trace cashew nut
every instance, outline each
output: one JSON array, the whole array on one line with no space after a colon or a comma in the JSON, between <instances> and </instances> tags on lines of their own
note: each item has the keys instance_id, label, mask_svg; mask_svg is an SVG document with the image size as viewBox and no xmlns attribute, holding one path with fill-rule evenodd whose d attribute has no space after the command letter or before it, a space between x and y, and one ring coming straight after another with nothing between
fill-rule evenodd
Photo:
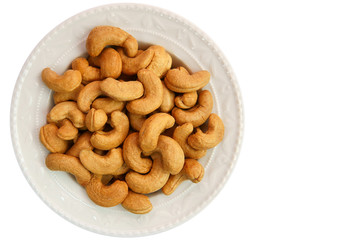
<instances>
[{"instance_id":1,"label":"cashew nut","mask_svg":"<svg viewBox=\"0 0 360 240\"><path fill-rule=\"evenodd\" d=\"M129 189L127 197L125 199L122 203L122 205L124 208L132 213L137 214L145 214L151 211L152 209L152 205L148 196L141 194L136 193L130 190Z\"/></svg>"},{"instance_id":2,"label":"cashew nut","mask_svg":"<svg viewBox=\"0 0 360 240\"><path fill-rule=\"evenodd\" d=\"M103 93L100 88L100 85L101 81L93 81L85 86L80 92L78 96L77 103L78 107L81 111L86 113L90 110L92 102L98 97L102 95Z\"/></svg>"},{"instance_id":3,"label":"cashew nut","mask_svg":"<svg viewBox=\"0 0 360 240\"><path fill-rule=\"evenodd\" d=\"M190 146L195 149L200 150L204 150L209 149L214 147L221 142L224 136L224 125L220 117L216 114L212 113L209 118L208 123L208 128L206 132L204 132L199 128L197 128L196 133L189 136L187 141Z\"/></svg>"},{"instance_id":4,"label":"cashew nut","mask_svg":"<svg viewBox=\"0 0 360 240\"><path fill-rule=\"evenodd\" d=\"M81 151L79 156L80 160L84 167L88 169L91 172L95 174L99 174L103 175L108 174L112 174L114 173L121 168L124 162L123 160L121 148L113 148L104 156L97 154L91 150L89 149L85 149Z\"/></svg>"},{"instance_id":5,"label":"cashew nut","mask_svg":"<svg viewBox=\"0 0 360 240\"><path fill-rule=\"evenodd\" d=\"M123 144L123 155L125 163L133 170L139 173L143 173L144 174L150 171L152 164L152 162L150 158L144 158L140 155L142 155L142 151L139 145L139 132L135 132L129 135L128 135Z\"/></svg>"},{"instance_id":6,"label":"cashew nut","mask_svg":"<svg viewBox=\"0 0 360 240\"><path fill-rule=\"evenodd\" d=\"M162 104L160 106L160 111L163 112L169 112L173 109L174 105L175 93L168 89L163 81L162 80L163 90L163 97Z\"/></svg>"},{"instance_id":7,"label":"cashew nut","mask_svg":"<svg viewBox=\"0 0 360 240\"><path fill-rule=\"evenodd\" d=\"M208 90L204 90L200 92L197 105L188 110L183 110L176 107L172 110L172 115L175 119L177 124L181 125L188 122L192 123L194 127L197 127L203 124L207 120L211 113L213 106L213 99L211 94Z\"/></svg>"},{"instance_id":8,"label":"cashew nut","mask_svg":"<svg viewBox=\"0 0 360 240\"><path fill-rule=\"evenodd\" d=\"M160 153L162 160L162 165L165 170L169 172L173 175L179 173L181 170L184 164L184 160L185 158L184 153L181 147L178 143L178 142L173 139L170 137L162 135L160 135L158 139L157 145L155 149L153 151L149 152L144 152L142 153L146 156L151 154L151 156L156 153ZM139 135L139 140L140 138L140 133Z\"/></svg>"},{"instance_id":9,"label":"cashew nut","mask_svg":"<svg viewBox=\"0 0 360 240\"><path fill-rule=\"evenodd\" d=\"M66 119L63 119L59 124L59 128L57 134L58 137L64 140L72 140L77 137L78 133L78 129L74 126L70 120Z\"/></svg>"},{"instance_id":10,"label":"cashew nut","mask_svg":"<svg viewBox=\"0 0 360 240\"><path fill-rule=\"evenodd\" d=\"M210 74L209 72L204 70L191 74L183 67L177 67L179 68L172 69L168 71L164 80L167 87L172 91L182 93L196 91L207 85L210 80Z\"/></svg>"},{"instance_id":11,"label":"cashew nut","mask_svg":"<svg viewBox=\"0 0 360 240\"><path fill-rule=\"evenodd\" d=\"M88 130L91 132L97 131L101 129L105 126L106 123L108 118L107 115L104 110L100 109L91 108L89 112L87 114L85 120L85 124Z\"/></svg>"},{"instance_id":12,"label":"cashew nut","mask_svg":"<svg viewBox=\"0 0 360 240\"><path fill-rule=\"evenodd\" d=\"M144 51L140 50L138 50L138 52L136 56L131 58L127 56L122 48L119 48L118 51L120 55L123 65L123 67L122 72L127 75L133 75L137 74L138 71L147 67L150 63L153 58L154 54L154 50L150 48Z\"/></svg>"},{"instance_id":13,"label":"cashew nut","mask_svg":"<svg viewBox=\"0 0 360 240\"><path fill-rule=\"evenodd\" d=\"M88 83L94 81L100 80L101 78L101 76L100 69L89 65L88 59L80 57L73 60L72 65L72 69L80 71L82 78L83 83Z\"/></svg>"},{"instance_id":14,"label":"cashew nut","mask_svg":"<svg viewBox=\"0 0 360 240\"><path fill-rule=\"evenodd\" d=\"M128 194L128 188L127 184L123 181L117 180L110 185L104 185L101 180L102 176L100 175L94 175L86 186L85 188L88 195L91 200L95 203L100 206L107 207L112 207L122 203Z\"/></svg>"},{"instance_id":15,"label":"cashew nut","mask_svg":"<svg viewBox=\"0 0 360 240\"><path fill-rule=\"evenodd\" d=\"M68 92L72 91L78 87L81 83L82 79L81 74L79 71L75 70L68 70L63 74L65 75L59 75L55 72L49 68L45 68L42 72L42 80L47 86L49 88L55 91L56 92Z\"/></svg>"},{"instance_id":16,"label":"cashew nut","mask_svg":"<svg viewBox=\"0 0 360 240\"><path fill-rule=\"evenodd\" d=\"M138 47L138 43L136 39L128 33L121 29L117 27L109 26L98 26L93 28L89 34L86 43L86 48L90 56L95 57L99 55L106 46L111 45L120 46L124 48L126 53L128 57L134 57L137 53Z\"/></svg>"},{"instance_id":17,"label":"cashew nut","mask_svg":"<svg viewBox=\"0 0 360 240\"><path fill-rule=\"evenodd\" d=\"M140 130L144 122L147 118L147 116L145 115L136 114L129 112L128 114L131 127L135 130L137 131L141 131Z\"/></svg>"},{"instance_id":18,"label":"cashew nut","mask_svg":"<svg viewBox=\"0 0 360 240\"><path fill-rule=\"evenodd\" d=\"M91 134L90 132L84 132L79 136L77 140L74 144L66 153L68 155L76 157L79 157L80 152L85 149L93 150L93 147L90 142Z\"/></svg>"},{"instance_id":19,"label":"cashew nut","mask_svg":"<svg viewBox=\"0 0 360 240\"><path fill-rule=\"evenodd\" d=\"M70 142L62 139L58 137L57 132L58 134L58 127L53 123L49 123L51 124L47 124L40 128L40 132L39 136L42 143L50 152L55 153L62 153L66 152L66 151L70 145Z\"/></svg>"},{"instance_id":20,"label":"cashew nut","mask_svg":"<svg viewBox=\"0 0 360 240\"><path fill-rule=\"evenodd\" d=\"M170 175L168 171L163 168L162 164L161 155L157 153L152 154L153 163L150 172L144 175L133 171L128 172L126 175L125 180L127 183L129 188L133 191L137 193L148 194L156 191L162 188L166 183Z\"/></svg>"},{"instance_id":21,"label":"cashew nut","mask_svg":"<svg viewBox=\"0 0 360 240\"><path fill-rule=\"evenodd\" d=\"M198 96L197 91L192 91L194 92L183 93L182 95L175 97L175 105L179 108L184 109L188 109L194 106L197 102Z\"/></svg>"},{"instance_id":22,"label":"cashew nut","mask_svg":"<svg viewBox=\"0 0 360 240\"><path fill-rule=\"evenodd\" d=\"M103 150L109 150L113 148L118 147L125 139L128 133L129 129L129 121L127 116L123 112L116 110L116 111L111 112L110 123L113 128L113 129L107 132L101 131L97 131L92 134L90 141L91 143L95 148Z\"/></svg>"},{"instance_id":23,"label":"cashew nut","mask_svg":"<svg viewBox=\"0 0 360 240\"><path fill-rule=\"evenodd\" d=\"M120 55L115 49L111 48L105 48L98 57L89 57L89 63L95 66L101 67L100 68L100 75L101 79L103 79L108 77L117 78L120 76L122 69L122 61Z\"/></svg>"},{"instance_id":24,"label":"cashew nut","mask_svg":"<svg viewBox=\"0 0 360 240\"><path fill-rule=\"evenodd\" d=\"M118 101L114 100L111 98L98 98L94 100L92 104L92 107L96 109L102 109L107 114L109 114L116 110L122 111L125 106L126 102L122 101Z\"/></svg>"},{"instance_id":25,"label":"cashew nut","mask_svg":"<svg viewBox=\"0 0 360 240\"><path fill-rule=\"evenodd\" d=\"M72 91L68 92L54 92L53 97L54 103L57 104L61 102L72 100L73 101L77 101L77 98L80 92L84 86L85 85L80 84L79 87L78 87Z\"/></svg>"},{"instance_id":26,"label":"cashew nut","mask_svg":"<svg viewBox=\"0 0 360 240\"><path fill-rule=\"evenodd\" d=\"M50 111L47 117L48 121L57 123L63 120L64 119L69 119L73 124L76 128L81 128L85 126L85 114L79 110L78 106L75 102L69 101L64 101L66 102L61 102L55 105Z\"/></svg>"},{"instance_id":27,"label":"cashew nut","mask_svg":"<svg viewBox=\"0 0 360 240\"><path fill-rule=\"evenodd\" d=\"M47 167L51 170L58 171L64 171L74 175L78 183L83 186L87 185L90 182L91 176L90 172L83 166L78 158L64 154L58 153L52 153L47 156L47 157L45 162Z\"/></svg>"},{"instance_id":28,"label":"cashew nut","mask_svg":"<svg viewBox=\"0 0 360 240\"><path fill-rule=\"evenodd\" d=\"M111 78L107 78L101 82L100 87L103 93L115 100L118 101L130 101L142 97L144 93L144 88L142 83L138 81L129 81L127 82L123 81L119 81L115 79Z\"/></svg>"},{"instance_id":29,"label":"cashew nut","mask_svg":"<svg viewBox=\"0 0 360 240\"><path fill-rule=\"evenodd\" d=\"M193 130L193 125L190 123L186 123L182 125L175 128L173 135L173 139L178 142L181 147L183 150L185 157L189 158L198 159L206 155L206 150L197 150L191 147L187 142L187 140L190 134L192 134Z\"/></svg>"},{"instance_id":30,"label":"cashew nut","mask_svg":"<svg viewBox=\"0 0 360 240\"><path fill-rule=\"evenodd\" d=\"M161 133L166 129L170 128L174 125L175 121L175 119L170 115L166 113L156 113L145 120L139 132L139 144L141 149L145 152L149 152L153 151L156 147L158 143L158 139Z\"/></svg>"},{"instance_id":31,"label":"cashew nut","mask_svg":"<svg viewBox=\"0 0 360 240\"><path fill-rule=\"evenodd\" d=\"M164 194L168 195L172 194L175 190L182 182L186 180L190 180L194 183L197 183L201 181L204 175L204 169L202 165L196 160L192 159L185 159L184 167L183 168L179 174L173 175L170 176L167 182L163 187L162 190Z\"/></svg>"},{"instance_id":32,"label":"cashew nut","mask_svg":"<svg viewBox=\"0 0 360 240\"><path fill-rule=\"evenodd\" d=\"M172 58L169 53L167 53L165 49L161 46L157 45L153 45L148 48L148 49L152 49L154 51L154 55L150 63L146 68L146 69L151 70L160 78L162 78L167 72L171 67L172 63Z\"/></svg>"},{"instance_id":33,"label":"cashew nut","mask_svg":"<svg viewBox=\"0 0 360 240\"><path fill-rule=\"evenodd\" d=\"M163 87L160 78L155 75L151 70L141 69L137 75L139 80L143 85L145 90L144 92L144 96L139 99L134 100L127 103L126 107L129 112L142 115L146 115L150 113L159 108L162 103L163 97Z\"/></svg>"}]
</instances>

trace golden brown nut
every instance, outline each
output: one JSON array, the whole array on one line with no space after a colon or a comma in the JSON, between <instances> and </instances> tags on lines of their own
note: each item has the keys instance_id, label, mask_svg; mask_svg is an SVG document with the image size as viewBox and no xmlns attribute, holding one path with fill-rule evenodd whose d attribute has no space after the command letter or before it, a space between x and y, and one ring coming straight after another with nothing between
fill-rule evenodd
<instances>
[{"instance_id":1,"label":"golden brown nut","mask_svg":"<svg viewBox=\"0 0 360 240\"><path fill-rule=\"evenodd\" d=\"M93 108L98 109L103 109L106 114L110 114L114 111L117 110L121 111L124 109L126 102L122 101L117 101L107 97L105 98L97 98L97 99L93 101L92 106Z\"/></svg>"},{"instance_id":2,"label":"golden brown nut","mask_svg":"<svg viewBox=\"0 0 360 240\"><path fill-rule=\"evenodd\" d=\"M115 78L115 79L119 77L121 73L122 69L122 63L120 55L115 49L111 48L105 48L98 57L89 57L89 61L92 65L100 67L100 79L104 79L108 77Z\"/></svg>"},{"instance_id":3,"label":"golden brown nut","mask_svg":"<svg viewBox=\"0 0 360 240\"><path fill-rule=\"evenodd\" d=\"M92 66L90 66L88 60L85 58L80 57L73 60L72 65L72 69L80 71L82 77L82 81L85 85L86 84L93 81L97 81L101 79L101 76L100 69L96 67Z\"/></svg>"},{"instance_id":4,"label":"golden brown nut","mask_svg":"<svg viewBox=\"0 0 360 240\"><path fill-rule=\"evenodd\" d=\"M42 127L41 126L39 137L40 135L40 140L42 143L50 152L55 153L62 153L66 152L66 151L70 145L70 142L62 139L58 137L57 132L58 134L58 127L53 123L49 123L51 124L47 124Z\"/></svg>"},{"instance_id":5,"label":"golden brown nut","mask_svg":"<svg viewBox=\"0 0 360 240\"><path fill-rule=\"evenodd\" d=\"M92 150L93 148L93 147L90 142L91 133L87 131L80 135L74 144L70 149L66 151L66 154L71 156L78 157L79 157L80 151L84 149L88 149Z\"/></svg>"},{"instance_id":6,"label":"golden brown nut","mask_svg":"<svg viewBox=\"0 0 360 240\"><path fill-rule=\"evenodd\" d=\"M140 50L138 50L137 56L133 57L129 57L127 56L122 48L118 48L118 51L120 55L123 64L123 68L122 72L127 75L131 76L137 74L138 71L147 67L150 63L153 58L154 54L154 50L150 48L144 51Z\"/></svg>"},{"instance_id":7,"label":"golden brown nut","mask_svg":"<svg viewBox=\"0 0 360 240\"><path fill-rule=\"evenodd\" d=\"M174 105L175 93L168 89L162 80L163 90L163 97L162 104L160 106L160 112L169 112L173 109Z\"/></svg>"},{"instance_id":8,"label":"golden brown nut","mask_svg":"<svg viewBox=\"0 0 360 240\"><path fill-rule=\"evenodd\" d=\"M54 92L53 97L54 103L57 104L61 102L72 100L73 101L77 101L77 98L80 92L84 86L85 85L80 84L77 88L70 92Z\"/></svg>"},{"instance_id":9,"label":"golden brown nut","mask_svg":"<svg viewBox=\"0 0 360 240\"><path fill-rule=\"evenodd\" d=\"M152 209L152 205L148 196L141 194L135 193L129 189L127 197L125 199L122 203L122 206L127 210L135 214L145 214L151 211Z\"/></svg>"},{"instance_id":10,"label":"golden brown nut","mask_svg":"<svg viewBox=\"0 0 360 240\"><path fill-rule=\"evenodd\" d=\"M90 110L91 106L91 105L95 99L103 94L102 90L100 89L100 85L101 81L93 81L85 86L80 92L77 99L77 103L78 107L82 112L86 113Z\"/></svg>"},{"instance_id":11,"label":"golden brown nut","mask_svg":"<svg viewBox=\"0 0 360 240\"><path fill-rule=\"evenodd\" d=\"M71 101L66 101L57 104L51 109L47 117L48 121L51 122L58 123L63 120L65 119L69 119L73 124L76 128L81 128L85 126L85 114L80 111L76 103Z\"/></svg>"},{"instance_id":12,"label":"golden brown nut","mask_svg":"<svg viewBox=\"0 0 360 240\"><path fill-rule=\"evenodd\" d=\"M175 105L179 108L184 109L188 109L194 106L197 102L198 96L197 91L195 91L191 92L185 93L179 96L175 97Z\"/></svg>"},{"instance_id":13,"label":"golden brown nut","mask_svg":"<svg viewBox=\"0 0 360 240\"><path fill-rule=\"evenodd\" d=\"M57 171L64 171L69 173L75 176L77 181L80 185L84 186L88 184L91 178L91 175L89 171L83 166L78 158L64 154L58 153L52 153L47 156L46 161L46 165L50 170Z\"/></svg>"},{"instance_id":14,"label":"golden brown nut","mask_svg":"<svg viewBox=\"0 0 360 240\"><path fill-rule=\"evenodd\" d=\"M74 126L70 120L66 119L63 119L59 124L59 128L57 134L58 137L64 140L72 140L76 138L78 134L78 129Z\"/></svg>"},{"instance_id":15,"label":"golden brown nut","mask_svg":"<svg viewBox=\"0 0 360 240\"><path fill-rule=\"evenodd\" d=\"M152 49L154 51L154 55L150 63L146 68L147 69L153 71L157 77L162 78L167 72L171 67L172 63L172 59L169 53L167 53L165 49L161 46L157 45L153 45L148 48L148 49Z\"/></svg>"},{"instance_id":16,"label":"golden brown nut","mask_svg":"<svg viewBox=\"0 0 360 240\"><path fill-rule=\"evenodd\" d=\"M91 108L89 112L87 114L85 120L85 124L87 128L90 132L92 132L100 130L104 127L106 123L108 118L107 115L104 110L100 109Z\"/></svg>"},{"instance_id":17,"label":"golden brown nut","mask_svg":"<svg viewBox=\"0 0 360 240\"><path fill-rule=\"evenodd\" d=\"M107 78L101 82L100 87L102 92L113 99L117 101L130 101L142 97L144 93L144 88L142 83L138 81L129 81L127 82L123 81L119 81L115 79L111 78Z\"/></svg>"},{"instance_id":18,"label":"golden brown nut","mask_svg":"<svg viewBox=\"0 0 360 240\"><path fill-rule=\"evenodd\" d=\"M65 75L59 75L55 72L49 68L45 68L42 72L42 80L48 87L56 92L70 92L77 88L81 83L82 78L80 72L76 70L68 70L63 74Z\"/></svg>"}]
</instances>

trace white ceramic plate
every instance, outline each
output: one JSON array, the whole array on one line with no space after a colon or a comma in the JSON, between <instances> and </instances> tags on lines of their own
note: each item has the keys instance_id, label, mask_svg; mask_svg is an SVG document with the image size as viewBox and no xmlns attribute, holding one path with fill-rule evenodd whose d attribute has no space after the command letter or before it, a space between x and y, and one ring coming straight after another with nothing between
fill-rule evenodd
<instances>
[{"instance_id":1,"label":"white ceramic plate","mask_svg":"<svg viewBox=\"0 0 360 240\"><path fill-rule=\"evenodd\" d=\"M107 235L118 236L142 236L164 231L185 222L205 207L219 192L231 174L239 153L243 132L243 112L239 88L231 67L219 49L209 37L191 23L179 16L164 10L150 6L135 4L117 4L102 6L88 10L72 17L59 25L42 39L30 55L24 65L19 76L14 90L11 111L11 130L14 149L20 166L26 178L34 190L47 205L57 213L71 222L88 230ZM96 25L110 25L117 26L129 32L142 44L154 44L161 45L176 58L181 59L193 72L204 69L211 73L211 80L207 87L213 94L215 102L213 110L223 119L226 129L224 140L216 148L209 150L206 156L200 160L205 168L205 175L201 183L194 184L189 181L185 182L169 197L159 192L150 196L154 208L149 214L135 215L124 210L121 205L110 208L99 207L89 199L84 189L68 173L51 171L46 168L44 161L48 153L38 139L40 127L46 123L46 115L52 107L52 92L40 81L42 68L49 67L59 73L65 72L74 58L86 54L85 41L90 30Z\"/></svg>"}]
</instances>

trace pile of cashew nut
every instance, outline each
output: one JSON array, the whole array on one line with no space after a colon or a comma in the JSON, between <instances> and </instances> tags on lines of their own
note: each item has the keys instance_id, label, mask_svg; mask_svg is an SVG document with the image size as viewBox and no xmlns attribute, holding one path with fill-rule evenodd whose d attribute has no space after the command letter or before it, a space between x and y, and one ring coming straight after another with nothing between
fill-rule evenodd
<instances>
[{"instance_id":1,"label":"pile of cashew nut","mask_svg":"<svg viewBox=\"0 0 360 240\"><path fill-rule=\"evenodd\" d=\"M90 31L86 43L88 58L79 57L73 60L70 69L59 75L48 67L42 71L42 80L53 92L54 105L47 116L47 124L40 129L40 141L50 152L46 158L45 164L50 170L67 172L73 175L78 183L84 187L90 199L99 206L110 207L120 204L127 210L136 214L143 214L152 211L152 205L148 194L161 190L166 195L172 194L183 180L190 180L195 183L200 182L204 175L204 167L197 161L206 154L207 150L216 146L224 137L224 124L218 115L212 113L213 99L210 91L201 89L210 82L210 73L204 70L190 74L184 67L172 68L172 57L162 46L154 45L139 51L137 40L128 33L119 28L111 26L97 26Z\"/></svg>"}]
</instances>

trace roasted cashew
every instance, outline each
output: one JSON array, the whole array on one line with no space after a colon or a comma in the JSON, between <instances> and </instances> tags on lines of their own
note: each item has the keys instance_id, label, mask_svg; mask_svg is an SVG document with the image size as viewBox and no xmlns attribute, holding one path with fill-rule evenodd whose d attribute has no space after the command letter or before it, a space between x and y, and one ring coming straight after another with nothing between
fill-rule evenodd
<instances>
[{"instance_id":1,"label":"roasted cashew","mask_svg":"<svg viewBox=\"0 0 360 240\"><path fill-rule=\"evenodd\" d=\"M135 113L128 112L128 115L131 127L135 130L139 132L144 122L147 118L147 116L145 115L133 114Z\"/></svg>"},{"instance_id":2,"label":"roasted cashew","mask_svg":"<svg viewBox=\"0 0 360 240\"><path fill-rule=\"evenodd\" d=\"M110 185L104 185L101 180L102 176L100 175L94 175L86 186L85 188L88 195L91 200L95 203L100 206L107 207L112 207L122 203L128 194L128 188L127 184L123 181L117 180Z\"/></svg>"},{"instance_id":3,"label":"roasted cashew","mask_svg":"<svg viewBox=\"0 0 360 240\"><path fill-rule=\"evenodd\" d=\"M144 93L144 88L142 83L138 81L119 81L115 79L111 78L107 78L101 82L100 87L102 92L113 99L117 101L130 101L142 97Z\"/></svg>"},{"instance_id":4,"label":"roasted cashew","mask_svg":"<svg viewBox=\"0 0 360 240\"><path fill-rule=\"evenodd\" d=\"M59 124L59 128L57 134L58 137L64 140L72 140L76 138L78 134L78 129L74 126L70 120L66 119L63 119Z\"/></svg>"},{"instance_id":5,"label":"roasted cashew","mask_svg":"<svg viewBox=\"0 0 360 240\"><path fill-rule=\"evenodd\" d=\"M138 48L138 43L136 39L128 33L121 29L117 27L109 26L98 26L93 28L89 34L87 38L86 44L86 48L90 56L95 57L99 55L106 46L111 45L120 46L124 48L126 53L128 57L133 57L137 54Z\"/></svg>"},{"instance_id":6,"label":"roasted cashew","mask_svg":"<svg viewBox=\"0 0 360 240\"><path fill-rule=\"evenodd\" d=\"M168 195L172 194L175 190L182 182L186 180L190 180L194 183L197 183L201 181L204 175L204 169L202 165L196 160L192 159L185 159L184 167L183 168L179 174L173 175L170 176L167 182L162 188L163 193L167 195Z\"/></svg>"},{"instance_id":7,"label":"roasted cashew","mask_svg":"<svg viewBox=\"0 0 360 240\"><path fill-rule=\"evenodd\" d=\"M101 79L104 79L108 77L115 78L115 79L119 77L121 73L122 69L122 61L120 55L115 49L111 48L105 48L98 57L89 57L89 63L95 66L100 67L100 75Z\"/></svg>"},{"instance_id":8,"label":"roasted cashew","mask_svg":"<svg viewBox=\"0 0 360 240\"><path fill-rule=\"evenodd\" d=\"M62 139L58 137L57 132L58 134L58 127L53 123L49 123L51 124L47 124L40 128L40 132L39 136L42 143L50 152L55 153L62 153L66 152L66 151L70 145L70 142Z\"/></svg>"},{"instance_id":9,"label":"roasted cashew","mask_svg":"<svg viewBox=\"0 0 360 240\"><path fill-rule=\"evenodd\" d=\"M146 51L138 50L138 52L136 56L131 58L127 56L122 48L119 48L118 51L120 55L122 61L123 67L122 72L127 75L131 76L137 74L138 71L147 67L150 63L154 55L154 50L150 48L149 47Z\"/></svg>"},{"instance_id":10,"label":"roasted cashew","mask_svg":"<svg viewBox=\"0 0 360 240\"><path fill-rule=\"evenodd\" d=\"M78 87L81 83L82 79L81 74L79 71L75 70L68 70L63 74L65 75L59 75L55 72L49 68L45 68L42 72L42 80L47 86L49 88L55 91L56 92L68 92L72 91Z\"/></svg>"},{"instance_id":11,"label":"roasted cashew","mask_svg":"<svg viewBox=\"0 0 360 240\"><path fill-rule=\"evenodd\" d=\"M152 151L150 152L144 152L142 153L146 156L151 155L158 153L161 155L163 168L171 174L173 175L179 173L181 170L184 164L184 160L185 158L184 153L181 147L178 143L178 142L173 139L170 137L162 135L160 135L158 139L156 148Z\"/></svg>"},{"instance_id":12,"label":"roasted cashew","mask_svg":"<svg viewBox=\"0 0 360 240\"><path fill-rule=\"evenodd\" d=\"M141 194L136 193L130 190L129 189L127 197L125 199L122 203L122 206L127 210L132 213L137 214L145 214L151 211L152 209L152 205L148 196Z\"/></svg>"},{"instance_id":13,"label":"roasted cashew","mask_svg":"<svg viewBox=\"0 0 360 240\"><path fill-rule=\"evenodd\" d=\"M189 136L187 141L190 146L195 149L200 150L204 150L209 149L214 147L221 142L224 136L224 125L220 117L213 113L211 113L208 122L208 128L206 132L204 132L199 128L196 129L196 133Z\"/></svg>"},{"instance_id":14,"label":"roasted cashew","mask_svg":"<svg viewBox=\"0 0 360 240\"><path fill-rule=\"evenodd\" d=\"M127 183L129 188L133 191L137 193L148 194L156 191L162 188L166 183L170 175L168 171L163 168L162 163L161 155L157 153L153 153L151 157L152 157L153 161L152 167L149 173L145 174L145 175L132 171L126 174L125 180Z\"/></svg>"},{"instance_id":15,"label":"roasted cashew","mask_svg":"<svg viewBox=\"0 0 360 240\"><path fill-rule=\"evenodd\" d=\"M91 144L90 140L91 136L91 133L87 131L86 131L79 136L77 140L73 145L66 153L68 155L76 157L79 157L80 152L85 149L87 149L91 150L94 148Z\"/></svg>"},{"instance_id":16,"label":"roasted cashew","mask_svg":"<svg viewBox=\"0 0 360 240\"><path fill-rule=\"evenodd\" d=\"M169 112L173 109L174 105L175 93L168 89L162 80L163 90L163 97L162 104L160 106L160 112Z\"/></svg>"},{"instance_id":17,"label":"roasted cashew","mask_svg":"<svg viewBox=\"0 0 360 240\"><path fill-rule=\"evenodd\" d=\"M204 70L202 71L197 72L190 75L188 71L183 67L177 67L179 68L172 69L168 71L164 80L167 87L171 90L175 92L182 93L196 91L207 85L210 80L210 74L209 72Z\"/></svg>"},{"instance_id":18,"label":"roasted cashew","mask_svg":"<svg viewBox=\"0 0 360 240\"><path fill-rule=\"evenodd\" d=\"M124 163L121 148L113 148L104 156L97 154L91 150L87 149L85 149L81 151L79 156L80 160L84 167L88 169L91 172L95 174L99 174L104 175L109 174L113 174L122 167L123 163Z\"/></svg>"},{"instance_id":19,"label":"roasted cashew","mask_svg":"<svg viewBox=\"0 0 360 240\"><path fill-rule=\"evenodd\" d=\"M125 139L128 133L129 129L129 121L127 116L123 112L116 110L116 111L111 112L110 123L113 128L113 129L107 132L101 131L97 131L92 134L90 141L91 143L95 148L103 150L109 150L113 148L118 147Z\"/></svg>"},{"instance_id":20,"label":"roasted cashew","mask_svg":"<svg viewBox=\"0 0 360 240\"><path fill-rule=\"evenodd\" d=\"M179 108L184 109L188 109L194 106L197 102L198 96L197 91L193 91L193 92L184 93L181 95L175 97L175 105Z\"/></svg>"},{"instance_id":21,"label":"roasted cashew","mask_svg":"<svg viewBox=\"0 0 360 240\"><path fill-rule=\"evenodd\" d=\"M176 107L172 110L172 115L175 119L177 124L181 125L188 122L192 123L194 127L197 127L203 124L207 120L211 113L213 106L213 99L211 94L208 90L204 90L200 92L197 105L188 110L183 110Z\"/></svg>"},{"instance_id":22,"label":"roasted cashew","mask_svg":"<svg viewBox=\"0 0 360 240\"><path fill-rule=\"evenodd\" d=\"M160 78L162 78L167 72L171 67L172 63L172 58L169 53L167 53L165 49L161 46L157 45L153 45L148 48L148 49L152 49L154 51L154 55L150 63L146 68L146 69L151 70Z\"/></svg>"},{"instance_id":23,"label":"roasted cashew","mask_svg":"<svg viewBox=\"0 0 360 240\"><path fill-rule=\"evenodd\" d=\"M87 114L85 120L85 124L87 128L90 132L92 132L100 130L104 127L106 123L108 118L106 113L104 110L100 109L91 108L89 112Z\"/></svg>"},{"instance_id":24,"label":"roasted cashew","mask_svg":"<svg viewBox=\"0 0 360 240\"><path fill-rule=\"evenodd\" d=\"M143 69L138 72L137 76L139 81L143 84L145 90L144 92L144 96L139 99L134 100L127 103L126 107L129 112L142 115L146 115L150 113L159 108L162 103L163 97L163 87L160 78L155 75L151 70Z\"/></svg>"},{"instance_id":25,"label":"roasted cashew","mask_svg":"<svg viewBox=\"0 0 360 240\"><path fill-rule=\"evenodd\" d=\"M77 103L78 107L82 112L86 113L90 110L92 102L98 97L102 95L103 95L103 93L100 88L100 85L101 81L93 81L85 86L80 92L78 96Z\"/></svg>"},{"instance_id":26,"label":"roasted cashew","mask_svg":"<svg viewBox=\"0 0 360 240\"><path fill-rule=\"evenodd\" d=\"M98 109L102 109L107 114L109 114L116 110L122 111L125 106L126 102L122 101L118 101L114 100L111 98L105 97L107 98L98 98L93 101L92 106L93 108Z\"/></svg>"},{"instance_id":27,"label":"roasted cashew","mask_svg":"<svg viewBox=\"0 0 360 240\"><path fill-rule=\"evenodd\" d=\"M78 105L74 102L70 101L66 101L57 104L51 109L47 117L48 121L51 122L58 123L64 119L69 119L73 124L76 128L81 128L85 126L85 114L79 110Z\"/></svg>"},{"instance_id":28,"label":"roasted cashew","mask_svg":"<svg viewBox=\"0 0 360 240\"><path fill-rule=\"evenodd\" d=\"M139 132L139 144L141 149L145 152L149 152L153 151L156 147L158 143L158 139L161 133L166 129L170 128L174 125L175 121L175 119L170 115L166 113L156 113L145 120Z\"/></svg>"},{"instance_id":29,"label":"roasted cashew","mask_svg":"<svg viewBox=\"0 0 360 240\"><path fill-rule=\"evenodd\" d=\"M92 66L90 66L88 61L86 58L80 57L72 61L72 69L80 71L80 72L82 76L82 82L85 84L93 81L97 81L101 79L101 76L100 69L96 67Z\"/></svg>"},{"instance_id":30,"label":"roasted cashew","mask_svg":"<svg viewBox=\"0 0 360 240\"><path fill-rule=\"evenodd\" d=\"M78 158L69 155L58 153L52 153L47 156L47 157L45 162L47 167L51 170L58 171L64 171L74 175L78 183L83 186L87 185L90 181L91 177L91 173L83 166Z\"/></svg>"},{"instance_id":31,"label":"roasted cashew","mask_svg":"<svg viewBox=\"0 0 360 240\"><path fill-rule=\"evenodd\" d=\"M182 125L175 128L173 135L173 139L178 142L181 147L183 150L185 157L189 158L198 159L206 155L206 150L197 150L191 147L187 142L187 140L189 136L193 131L193 127L191 123L186 123Z\"/></svg>"},{"instance_id":32,"label":"roasted cashew","mask_svg":"<svg viewBox=\"0 0 360 240\"><path fill-rule=\"evenodd\" d=\"M127 166L131 169L139 173L143 173L144 174L150 171L152 164L152 162L150 158L144 158L140 155L142 155L142 151L139 145L139 132L135 132L129 135L128 135L123 144L123 154L124 160Z\"/></svg>"},{"instance_id":33,"label":"roasted cashew","mask_svg":"<svg viewBox=\"0 0 360 240\"><path fill-rule=\"evenodd\" d=\"M54 103L57 104L61 102L72 100L73 101L77 101L77 98L80 92L84 86L85 85L80 84L79 87L78 87L72 91L68 92L54 92L53 97Z\"/></svg>"}]
</instances>

